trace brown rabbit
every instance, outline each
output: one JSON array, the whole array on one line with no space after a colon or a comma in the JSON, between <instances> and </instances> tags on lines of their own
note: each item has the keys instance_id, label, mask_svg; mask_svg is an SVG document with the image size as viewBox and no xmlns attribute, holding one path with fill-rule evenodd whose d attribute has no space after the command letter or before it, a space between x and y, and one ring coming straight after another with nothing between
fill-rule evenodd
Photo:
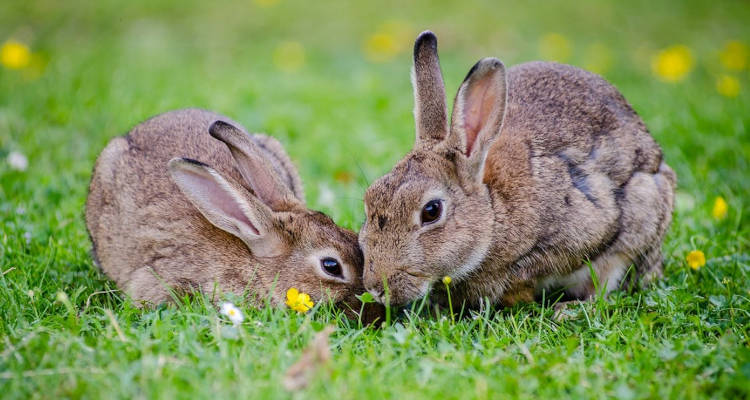
<instances>
[{"instance_id":1,"label":"brown rabbit","mask_svg":"<svg viewBox=\"0 0 750 400\"><path fill-rule=\"evenodd\" d=\"M595 286L606 292L633 282L647 282L662 272L661 243L671 219L676 176L662 159L662 152L637 114L618 91L601 77L571 66L544 62L531 62L506 69L499 59L481 59L469 72L457 93L449 126L443 82L437 52L437 38L430 32L423 32L416 40L414 51L414 90L417 139L413 149L386 175L374 182L365 193L366 220L358 236L365 257L364 286L383 303L386 283L392 304L405 304L426 294L432 284L447 275L452 277L451 297L474 307L484 298L505 305L532 300L544 290L563 289L569 299L586 299L595 294ZM599 282L593 282L589 262ZM632 280L624 278L632 265Z\"/></svg>"},{"instance_id":2,"label":"brown rabbit","mask_svg":"<svg viewBox=\"0 0 750 400\"><path fill-rule=\"evenodd\" d=\"M113 138L98 158L91 182L86 208L86 223L93 244L94 258L103 270L118 286L135 299L151 303L160 303L170 299L170 289L180 293L196 290L212 293L215 289L240 294L246 291L256 294L256 304L261 305L269 295L275 304L283 304L286 291L292 287L309 294L315 302L329 298L359 312L359 302L354 295L362 292L362 258L355 233L338 227L327 215L306 209L299 175L279 142L265 135L250 135L226 118L207 111L188 109L165 113L140 124L124 137Z\"/></svg>"}]
</instances>

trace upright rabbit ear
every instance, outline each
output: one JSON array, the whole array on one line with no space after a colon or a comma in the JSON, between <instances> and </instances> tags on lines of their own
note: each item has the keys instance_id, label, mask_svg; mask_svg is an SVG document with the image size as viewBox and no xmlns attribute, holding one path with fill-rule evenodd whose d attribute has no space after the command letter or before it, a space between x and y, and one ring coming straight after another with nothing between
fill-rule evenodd
<instances>
[{"instance_id":1,"label":"upright rabbit ear","mask_svg":"<svg viewBox=\"0 0 750 400\"><path fill-rule=\"evenodd\" d=\"M454 104L449 139L449 145L463 151L469 162L470 173L482 180L485 159L490 146L500 133L505 113L507 97L507 85L505 68L502 62L495 58L485 58L476 63L469 72L459 89Z\"/></svg>"},{"instance_id":2,"label":"upright rabbit ear","mask_svg":"<svg viewBox=\"0 0 750 400\"><path fill-rule=\"evenodd\" d=\"M270 256L278 252L278 244L275 240L277 236L272 234L273 226L273 212L262 202L250 194L238 184L221 176L218 172L204 164L194 160L183 158L173 158L168 164L168 169L173 181L188 199L211 224L241 239L255 255L264 256Z\"/></svg>"},{"instance_id":3,"label":"upright rabbit ear","mask_svg":"<svg viewBox=\"0 0 750 400\"><path fill-rule=\"evenodd\" d=\"M431 31L424 31L417 37L414 47L414 64L412 74L412 79L414 88L415 104L414 114L416 123L417 138L415 147L427 146L431 147L445 139L448 133L447 107L446 106L445 89L439 62L436 37Z\"/></svg>"},{"instance_id":4,"label":"upright rabbit ear","mask_svg":"<svg viewBox=\"0 0 750 400\"><path fill-rule=\"evenodd\" d=\"M240 173L253 190L256 195L272 209L276 211L294 209L302 203L294 194L290 187L284 183L279 175L273 168L270 162L259 147L248 134L230 124L223 121L216 121L209 128L209 133L215 138L225 143L229 148L236 162Z\"/></svg>"}]
</instances>

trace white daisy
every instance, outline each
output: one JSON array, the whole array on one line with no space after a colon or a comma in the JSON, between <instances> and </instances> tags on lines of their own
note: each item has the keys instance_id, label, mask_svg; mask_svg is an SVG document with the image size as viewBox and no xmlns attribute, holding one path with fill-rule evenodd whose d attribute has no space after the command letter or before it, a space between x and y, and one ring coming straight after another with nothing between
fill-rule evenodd
<instances>
[{"instance_id":1,"label":"white daisy","mask_svg":"<svg viewBox=\"0 0 750 400\"><path fill-rule=\"evenodd\" d=\"M229 302L224 302L221 306L220 310L221 314L227 316L234 325L238 325L243 322L244 316L240 310L233 304Z\"/></svg>"}]
</instances>

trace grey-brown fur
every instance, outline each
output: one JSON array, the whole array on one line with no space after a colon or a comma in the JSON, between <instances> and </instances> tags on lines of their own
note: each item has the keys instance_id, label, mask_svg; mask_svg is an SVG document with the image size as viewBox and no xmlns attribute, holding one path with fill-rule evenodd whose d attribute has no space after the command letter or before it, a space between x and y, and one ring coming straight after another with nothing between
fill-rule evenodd
<instances>
[{"instance_id":1,"label":"grey-brown fur","mask_svg":"<svg viewBox=\"0 0 750 400\"><path fill-rule=\"evenodd\" d=\"M86 223L93 243L95 256L103 271L133 298L150 303L160 303L170 299L170 289L180 293L196 290L256 294L256 304L261 305L269 294L274 304L282 304L287 290L292 286L308 294L317 302L330 297L359 311L359 304L354 295L362 292L362 258L355 233L338 227L326 215L305 208L302 186L298 173L278 141L265 135L249 135L237 124L224 117L204 110L188 109L165 113L136 126L127 136L112 139L97 160L86 205ZM242 204L251 223L249 236L236 232L235 221L209 209L198 209L210 203L202 202L201 191L191 191L191 183L215 180L224 184ZM234 145L242 148L259 161L260 171L252 170L253 164L248 164L248 174L258 174L256 181L278 184L276 188L253 188L238 168L243 161L233 157ZM341 279L322 276L317 258L329 254L339 259L346 273ZM224 139L226 143L213 138L211 134ZM184 182L186 190L174 183Z\"/></svg>"},{"instance_id":2,"label":"grey-brown fur","mask_svg":"<svg viewBox=\"0 0 750 400\"><path fill-rule=\"evenodd\" d=\"M531 300L544 289L563 288L572 298L587 298L596 294L586 261L590 261L605 292L632 282L645 283L662 273L661 243L671 219L676 176L662 159L662 152L643 123L619 92L599 76L570 66L543 62L529 62L506 70L497 59L483 59L473 68L456 97L451 126L443 141L424 145L419 142L388 174L374 182L365 194L366 221L359 235L365 258L364 286L383 301L383 280L387 280L391 303L404 304L426 293L428 286L446 275L453 276L452 297L476 306L482 297L502 305ZM444 200L443 218L433 225L420 226L420 210L431 197ZM442 82L420 84L436 88L432 96L443 97ZM632 264L633 280L625 283L624 275ZM440 289L433 294L440 300Z\"/></svg>"}]
</instances>

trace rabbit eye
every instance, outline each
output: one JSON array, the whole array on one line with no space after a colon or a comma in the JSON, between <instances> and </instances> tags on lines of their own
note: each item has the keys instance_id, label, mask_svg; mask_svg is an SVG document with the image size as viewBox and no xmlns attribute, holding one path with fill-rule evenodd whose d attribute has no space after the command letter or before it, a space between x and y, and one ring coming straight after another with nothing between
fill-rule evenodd
<instances>
[{"instance_id":1,"label":"rabbit eye","mask_svg":"<svg viewBox=\"0 0 750 400\"><path fill-rule=\"evenodd\" d=\"M442 211L442 202L439 200L430 200L423 208L421 214L421 222L423 226L432 223L436 221L440 218Z\"/></svg>"},{"instance_id":2,"label":"rabbit eye","mask_svg":"<svg viewBox=\"0 0 750 400\"><path fill-rule=\"evenodd\" d=\"M342 268L339 262L335 259L330 257L325 258L321 259L320 264L323 270L328 274L335 277L339 278L343 278L343 273Z\"/></svg>"}]
</instances>

